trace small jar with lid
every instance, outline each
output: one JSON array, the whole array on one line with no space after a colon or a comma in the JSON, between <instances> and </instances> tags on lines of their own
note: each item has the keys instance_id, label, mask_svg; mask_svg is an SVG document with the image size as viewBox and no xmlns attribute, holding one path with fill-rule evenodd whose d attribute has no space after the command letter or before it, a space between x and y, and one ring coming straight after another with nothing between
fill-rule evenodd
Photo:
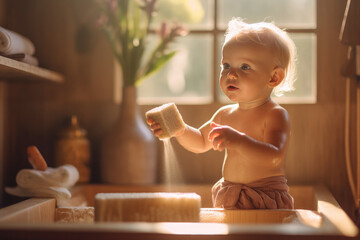
<instances>
[{"instance_id":1,"label":"small jar with lid","mask_svg":"<svg viewBox=\"0 0 360 240\"><path fill-rule=\"evenodd\" d=\"M72 164L78 169L79 173L79 183L86 183L90 181L90 160L91 156L90 143L87 137L87 132L79 126L78 118L76 116L72 116L69 125L65 128L59 132L58 137L56 144L55 151L55 161L57 166L68 164Z\"/></svg>"}]
</instances>

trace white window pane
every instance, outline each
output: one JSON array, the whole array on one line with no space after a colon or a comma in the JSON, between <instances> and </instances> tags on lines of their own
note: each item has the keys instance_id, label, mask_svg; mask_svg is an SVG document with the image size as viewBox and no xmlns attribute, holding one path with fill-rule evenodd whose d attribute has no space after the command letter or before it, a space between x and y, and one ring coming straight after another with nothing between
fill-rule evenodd
<instances>
[{"instance_id":1,"label":"white window pane","mask_svg":"<svg viewBox=\"0 0 360 240\"><path fill-rule=\"evenodd\" d=\"M199 23L184 24L186 28L187 28L190 30L200 29L201 30L207 30L212 29L212 28L214 24L214 16L213 1L211 0L200 0L200 2L203 8L204 14L202 19Z\"/></svg>"},{"instance_id":2,"label":"white window pane","mask_svg":"<svg viewBox=\"0 0 360 240\"><path fill-rule=\"evenodd\" d=\"M290 36L293 40L297 48L296 77L296 81L294 85L295 89L294 91L286 93L280 97L273 97L277 102L289 104L294 103L315 103L316 101L316 35L312 33L291 33ZM218 54L219 58L217 64L219 66L217 75L219 76L220 72L221 50L224 37L222 33L219 37ZM221 89L217 83L217 90L219 101L224 102L228 102L227 97L223 93Z\"/></svg>"},{"instance_id":3,"label":"white window pane","mask_svg":"<svg viewBox=\"0 0 360 240\"><path fill-rule=\"evenodd\" d=\"M289 28L316 28L316 0L219 0L219 26L225 29L229 20L230 20L234 17L239 17L250 23L262 21L274 21L279 26Z\"/></svg>"},{"instance_id":4,"label":"white window pane","mask_svg":"<svg viewBox=\"0 0 360 240\"><path fill-rule=\"evenodd\" d=\"M285 103L316 103L316 48L316 35L312 33L293 33L289 35L293 40L297 48L297 60L296 65L297 75L297 79L294 85L295 89L294 91L288 93L284 93L284 96L277 99L278 102Z\"/></svg>"},{"instance_id":5,"label":"white window pane","mask_svg":"<svg viewBox=\"0 0 360 240\"><path fill-rule=\"evenodd\" d=\"M212 67L211 69L213 58L213 42L210 34L192 34L182 38L178 38L176 43L173 43L172 48L178 50L178 53L161 70L144 81L138 88L139 103L148 104L157 104L172 101L179 103L208 103L212 101Z\"/></svg>"},{"instance_id":6,"label":"white window pane","mask_svg":"<svg viewBox=\"0 0 360 240\"><path fill-rule=\"evenodd\" d=\"M182 1L184 0L171 1L167 0L163 0L158 2L157 9L160 13L154 17L151 27L153 29L158 28L161 21L165 20L168 22L176 22L180 23L190 30L208 30L213 28L214 22L214 15L213 0L190 0ZM173 7L178 5L178 9Z\"/></svg>"}]
</instances>

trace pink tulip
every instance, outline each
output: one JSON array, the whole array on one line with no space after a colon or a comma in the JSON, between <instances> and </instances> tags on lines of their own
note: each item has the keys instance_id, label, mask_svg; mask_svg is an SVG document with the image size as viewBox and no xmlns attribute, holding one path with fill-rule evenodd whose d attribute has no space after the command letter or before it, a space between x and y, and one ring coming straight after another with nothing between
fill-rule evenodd
<instances>
[{"instance_id":1,"label":"pink tulip","mask_svg":"<svg viewBox=\"0 0 360 240\"><path fill-rule=\"evenodd\" d=\"M174 31L174 36L186 36L189 32L184 26L179 24L175 24L172 29L173 33Z\"/></svg>"},{"instance_id":2,"label":"pink tulip","mask_svg":"<svg viewBox=\"0 0 360 240\"><path fill-rule=\"evenodd\" d=\"M171 31L171 30L167 22L163 21L160 27L157 31L157 32L161 38L161 39L165 39L166 38L170 35Z\"/></svg>"}]
</instances>

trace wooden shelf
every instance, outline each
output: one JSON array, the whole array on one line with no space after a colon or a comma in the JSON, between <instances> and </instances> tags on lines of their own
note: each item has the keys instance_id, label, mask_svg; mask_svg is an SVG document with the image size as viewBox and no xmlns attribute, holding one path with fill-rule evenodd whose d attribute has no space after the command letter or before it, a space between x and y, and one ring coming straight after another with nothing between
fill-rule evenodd
<instances>
[{"instance_id":1,"label":"wooden shelf","mask_svg":"<svg viewBox=\"0 0 360 240\"><path fill-rule=\"evenodd\" d=\"M0 57L0 79L3 80L17 79L20 80L43 80L52 82L56 82L60 83L64 81L64 76L58 73L39 67L11 59L1 56Z\"/></svg>"}]
</instances>

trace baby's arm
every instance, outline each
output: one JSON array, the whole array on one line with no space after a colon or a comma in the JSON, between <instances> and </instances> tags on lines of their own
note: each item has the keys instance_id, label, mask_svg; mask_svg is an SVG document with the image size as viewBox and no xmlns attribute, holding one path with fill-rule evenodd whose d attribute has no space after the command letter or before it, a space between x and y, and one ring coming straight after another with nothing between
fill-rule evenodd
<instances>
[{"instance_id":1,"label":"baby's arm","mask_svg":"<svg viewBox=\"0 0 360 240\"><path fill-rule=\"evenodd\" d=\"M186 149L195 153L200 153L208 151L212 148L212 144L208 138L209 133L212 129L210 125L211 122L217 120L217 111L211 119L198 129L192 127L185 123L185 129L175 135L178 142ZM147 122L156 137L160 136L162 132L161 126L151 118L147 118Z\"/></svg>"},{"instance_id":2,"label":"baby's arm","mask_svg":"<svg viewBox=\"0 0 360 240\"><path fill-rule=\"evenodd\" d=\"M210 121L206 123L201 127L202 128L197 129L186 124L185 130L180 134L176 136L177 141L186 149L192 152L196 153L200 153L208 151L212 147L211 143L208 139L208 135L211 129L210 125Z\"/></svg>"},{"instance_id":3,"label":"baby's arm","mask_svg":"<svg viewBox=\"0 0 360 240\"><path fill-rule=\"evenodd\" d=\"M192 127L185 123L185 127L184 130L176 134L175 136L178 142L186 149L195 153L201 153L209 150L212 146L208 139L208 135L211 129L210 125L210 121L206 123L200 128L198 129ZM148 117L147 122L149 125L155 136L160 136L162 132L162 130L159 124L152 119Z\"/></svg>"},{"instance_id":4,"label":"baby's arm","mask_svg":"<svg viewBox=\"0 0 360 240\"><path fill-rule=\"evenodd\" d=\"M252 159L252 161L258 161L259 165L266 162L275 165L280 164L284 158L286 153L286 148L288 143L290 131L290 126L287 113L282 107L277 107L271 110L270 110L266 117L263 142L253 138L228 126L215 124L211 124L212 129L209 134L209 141L211 141L213 149L221 151L226 148L232 149L237 149L242 158Z\"/></svg>"}]
</instances>

